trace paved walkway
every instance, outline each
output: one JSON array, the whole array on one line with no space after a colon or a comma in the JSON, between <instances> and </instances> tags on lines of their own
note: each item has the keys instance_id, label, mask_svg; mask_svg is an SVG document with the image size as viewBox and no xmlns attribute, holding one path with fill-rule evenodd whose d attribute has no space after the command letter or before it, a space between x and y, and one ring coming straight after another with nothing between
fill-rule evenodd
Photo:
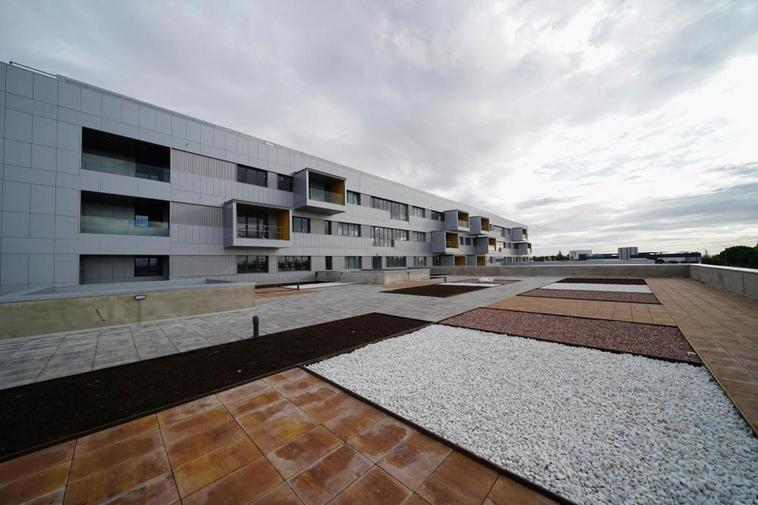
<instances>
[{"instance_id":1,"label":"paved walkway","mask_svg":"<svg viewBox=\"0 0 758 505\"><path fill-rule=\"evenodd\" d=\"M299 368L288 371L66 443L0 464L0 504L38 503L89 504L102 503L156 503L175 504L226 503L315 505L334 504L440 505L455 503L501 505L520 503L551 504L551 500L434 439L352 397Z\"/></svg>"},{"instance_id":2,"label":"paved walkway","mask_svg":"<svg viewBox=\"0 0 758 505\"><path fill-rule=\"evenodd\" d=\"M555 281L555 277L531 277L512 284L489 288L447 298L437 298L383 293L387 287L372 285L355 285L307 290L307 294L259 299L253 309L81 331L5 340L0 342L0 389L195 349L250 337L252 330L252 315L260 316L261 333L271 333L373 312L377 312L432 321L437 321Z\"/></svg>"}]
</instances>

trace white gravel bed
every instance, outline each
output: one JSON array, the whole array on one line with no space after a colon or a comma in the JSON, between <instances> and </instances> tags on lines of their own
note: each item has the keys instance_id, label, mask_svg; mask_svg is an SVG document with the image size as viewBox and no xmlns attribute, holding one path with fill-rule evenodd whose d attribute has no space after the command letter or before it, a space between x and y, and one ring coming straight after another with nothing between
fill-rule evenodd
<instances>
[{"instance_id":1,"label":"white gravel bed","mask_svg":"<svg viewBox=\"0 0 758 505\"><path fill-rule=\"evenodd\" d=\"M591 291L623 292L634 293L652 293L651 289L646 285L609 284L589 283L554 283L542 287L542 289L572 290Z\"/></svg>"},{"instance_id":2,"label":"white gravel bed","mask_svg":"<svg viewBox=\"0 0 758 505\"><path fill-rule=\"evenodd\" d=\"M384 341L310 366L314 371L465 448L579 503L596 504L754 504L758 502L758 440L704 367L501 335L462 328L433 325L407 335Z\"/></svg>"}]
</instances>

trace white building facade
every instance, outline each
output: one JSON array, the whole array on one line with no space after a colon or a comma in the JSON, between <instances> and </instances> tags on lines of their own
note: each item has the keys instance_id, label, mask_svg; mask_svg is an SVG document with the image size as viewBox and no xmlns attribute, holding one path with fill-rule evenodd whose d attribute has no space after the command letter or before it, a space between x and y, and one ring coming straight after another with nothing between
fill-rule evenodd
<instances>
[{"instance_id":1,"label":"white building facade","mask_svg":"<svg viewBox=\"0 0 758 505\"><path fill-rule=\"evenodd\" d=\"M531 260L531 246L526 225L373 175L60 76L0 63L0 212L0 295L87 284L202 278L252 281L260 284L312 280L318 270L358 270L522 263Z\"/></svg>"}]
</instances>

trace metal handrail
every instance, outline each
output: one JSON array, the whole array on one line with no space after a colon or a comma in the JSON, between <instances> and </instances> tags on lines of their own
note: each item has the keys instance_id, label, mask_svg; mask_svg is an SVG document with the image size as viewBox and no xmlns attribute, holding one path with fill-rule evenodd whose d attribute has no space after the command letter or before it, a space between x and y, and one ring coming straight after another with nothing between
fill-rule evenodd
<instances>
[{"instance_id":1,"label":"metal handrail","mask_svg":"<svg viewBox=\"0 0 758 505\"><path fill-rule=\"evenodd\" d=\"M286 240L286 228L277 226L265 225L260 226L254 225L238 225L237 232L237 238L252 238L267 239Z\"/></svg>"}]
</instances>

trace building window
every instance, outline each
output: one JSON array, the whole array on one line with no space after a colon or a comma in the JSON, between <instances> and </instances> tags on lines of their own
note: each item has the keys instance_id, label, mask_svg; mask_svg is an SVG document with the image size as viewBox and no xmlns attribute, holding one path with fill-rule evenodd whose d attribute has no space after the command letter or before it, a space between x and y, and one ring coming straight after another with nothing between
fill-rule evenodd
<instances>
[{"instance_id":1,"label":"building window","mask_svg":"<svg viewBox=\"0 0 758 505\"><path fill-rule=\"evenodd\" d=\"M267 172L263 170L238 164L237 169L237 181L248 184L266 187L267 185Z\"/></svg>"},{"instance_id":2,"label":"building window","mask_svg":"<svg viewBox=\"0 0 758 505\"><path fill-rule=\"evenodd\" d=\"M292 192L293 190L293 183L294 179L290 176L278 174L277 177L277 185L278 189L283 191Z\"/></svg>"},{"instance_id":3,"label":"building window","mask_svg":"<svg viewBox=\"0 0 758 505\"><path fill-rule=\"evenodd\" d=\"M415 206L411 206L411 213L412 215L417 217L424 218L426 217L426 210L423 208Z\"/></svg>"},{"instance_id":4,"label":"building window","mask_svg":"<svg viewBox=\"0 0 758 505\"><path fill-rule=\"evenodd\" d=\"M357 192L355 192L348 190L347 193L347 204L361 205L361 194Z\"/></svg>"},{"instance_id":5,"label":"building window","mask_svg":"<svg viewBox=\"0 0 758 505\"><path fill-rule=\"evenodd\" d=\"M325 259L325 270L330 271L334 268L333 267L332 256L326 256Z\"/></svg>"},{"instance_id":6,"label":"building window","mask_svg":"<svg viewBox=\"0 0 758 505\"><path fill-rule=\"evenodd\" d=\"M388 268L399 267L406 267L406 262L407 258L403 256L386 256L386 265Z\"/></svg>"},{"instance_id":7,"label":"building window","mask_svg":"<svg viewBox=\"0 0 758 505\"><path fill-rule=\"evenodd\" d=\"M157 256L134 256L134 277L144 277L163 276L163 257Z\"/></svg>"},{"instance_id":8,"label":"building window","mask_svg":"<svg viewBox=\"0 0 758 505\"><path fill-rule=\"evenodd\" d=\"M407 230L379 227L371 227L371 232L374 246L385 247L393 247L393 240L403 240L407 241L409 237L409 232Z\"/></svg>"},{"instance_id":9,"label":"building window","mask_svg":"<svg viewBox=\"0 0 758 505\"><path fill-rule=\"evenodd\" d=\"M460 245L464 245L464 237L460 236L462 237L459 237Z\"/></svg>"},{"instance_id":10,"label":"building window","mask_svg":"<svg viewBox=\"0 0 758 505\"><path fill-rule=\"evenodd\" d=\"M408 205L385 199L371 196L371 207L378 209L390 211L390 217L397 220L408 221Z\"/></svg>"},{"instance_id":11,"label":"building window","mask_svg":"<svg viewBox=\"0 0 758 505\"><path fill-rule=\"evenodd\" d=\"M294 216L293 219L293 232L302 233L310 233L310 219L302 217Z\"/></svg>"},{"instance_id":12,"label":"building window","mask_svg":"<svg viewBox=\"0 0 758 505\"><path fill-rule=\"evenodd\" d=\"M432 257L432 265L435 266L442 266L442 256L438 255Z\"/></svg>"},{"instance_id":13,"label":"building window","mask_svg":"<svg viewBox=\"0 0 758 505\"><path fill-rule=\"evenodd\" d=\"M360 270L362 267L362 257L358 256L346 256L345 259L345 267L344 265L345 270Z\"/></svg>"},{"instance_id":14,"label":"building window","mask_svg":"<svg viewBox=\"0 0 758 505\"><path fill-rule=\"evenodd\" d=\"M83 169L166 182L170 182L170 148L130 138L90 129L85 127L82 131L82 152L81 165Z\"/></svg>"},{"instance_id":15,"label":"building window","mask_svg":"<svg viewBox=\"0 0 758 505\"><path fill-rule=\"evenodd\" d=\"M470 246L472 245L472 239L468 237L466 237L465 240L465 245Z\"/></svg>"},{"instance_id":16,"label":"building window","mask_svg":"<svg viewBox=\"0 0 758 505\"><path fill-rule=\"evenodd\" d=\"M444 221L444 217L442 213L437 211L431 210L430 213L430 218L433 220L440 221Z\"/></svg>"},{"instance_id":17,"label":"building window","mask_svg":"<svg viewBox=\"0 0 758 505\"><path fill-rule=\"evenodd\" d=\"M338 222L336 228L336 235L344 236L359 237L361 236L360 229L360 225L351 223Z\"/></svg>"},{"instance_id":18,"label":"building window","mask_svg":"<svg viewBox=\"0 0 758 505\"><path fill-rule=\"evenodd\" d=\"M310 233L315 234L326 235L331 234L331 221L324 220L320 219L316 219L312 218L310 221Z\"/></svg>"},{"instance_id":19,"label":"building window","mask_svg":"<svg viewBox=\"0 0 758 505\"><path fill-rule=\"evenodd\" d=\"M268 256L248 255L243 255L241 256L237 256L237 274L250 273L268 273Z\"/></svg>"},{"instance_id":20,"label":"building window","mask_svg":"<svg viewBox=\"0 0 758 505\"><path fill-rule=\"evenodd\" d=\"M426 232L412 231L411 234L411 240L415 242L426 242Z\"/></svg>"},{"instance_id":21,"label":"building window","mask_svg":"<svg viewBox=\"0 0 758 505\"><path fill-rule=\"evenodd\" d=\"M310 260L311 260L310 256L278 256L278 271L311 271Z\"/></svg>"},{"instance_id":22,"label":"building window","mask_svg":"<svg viewBox=\"0 0 758 505\"><path fill-rule=\"evenodd\" d=\"M427 260L426 256L414 256L413 259L413 266L416 267L426 267L427 265Z\"/></svg>"}]
</instances>

